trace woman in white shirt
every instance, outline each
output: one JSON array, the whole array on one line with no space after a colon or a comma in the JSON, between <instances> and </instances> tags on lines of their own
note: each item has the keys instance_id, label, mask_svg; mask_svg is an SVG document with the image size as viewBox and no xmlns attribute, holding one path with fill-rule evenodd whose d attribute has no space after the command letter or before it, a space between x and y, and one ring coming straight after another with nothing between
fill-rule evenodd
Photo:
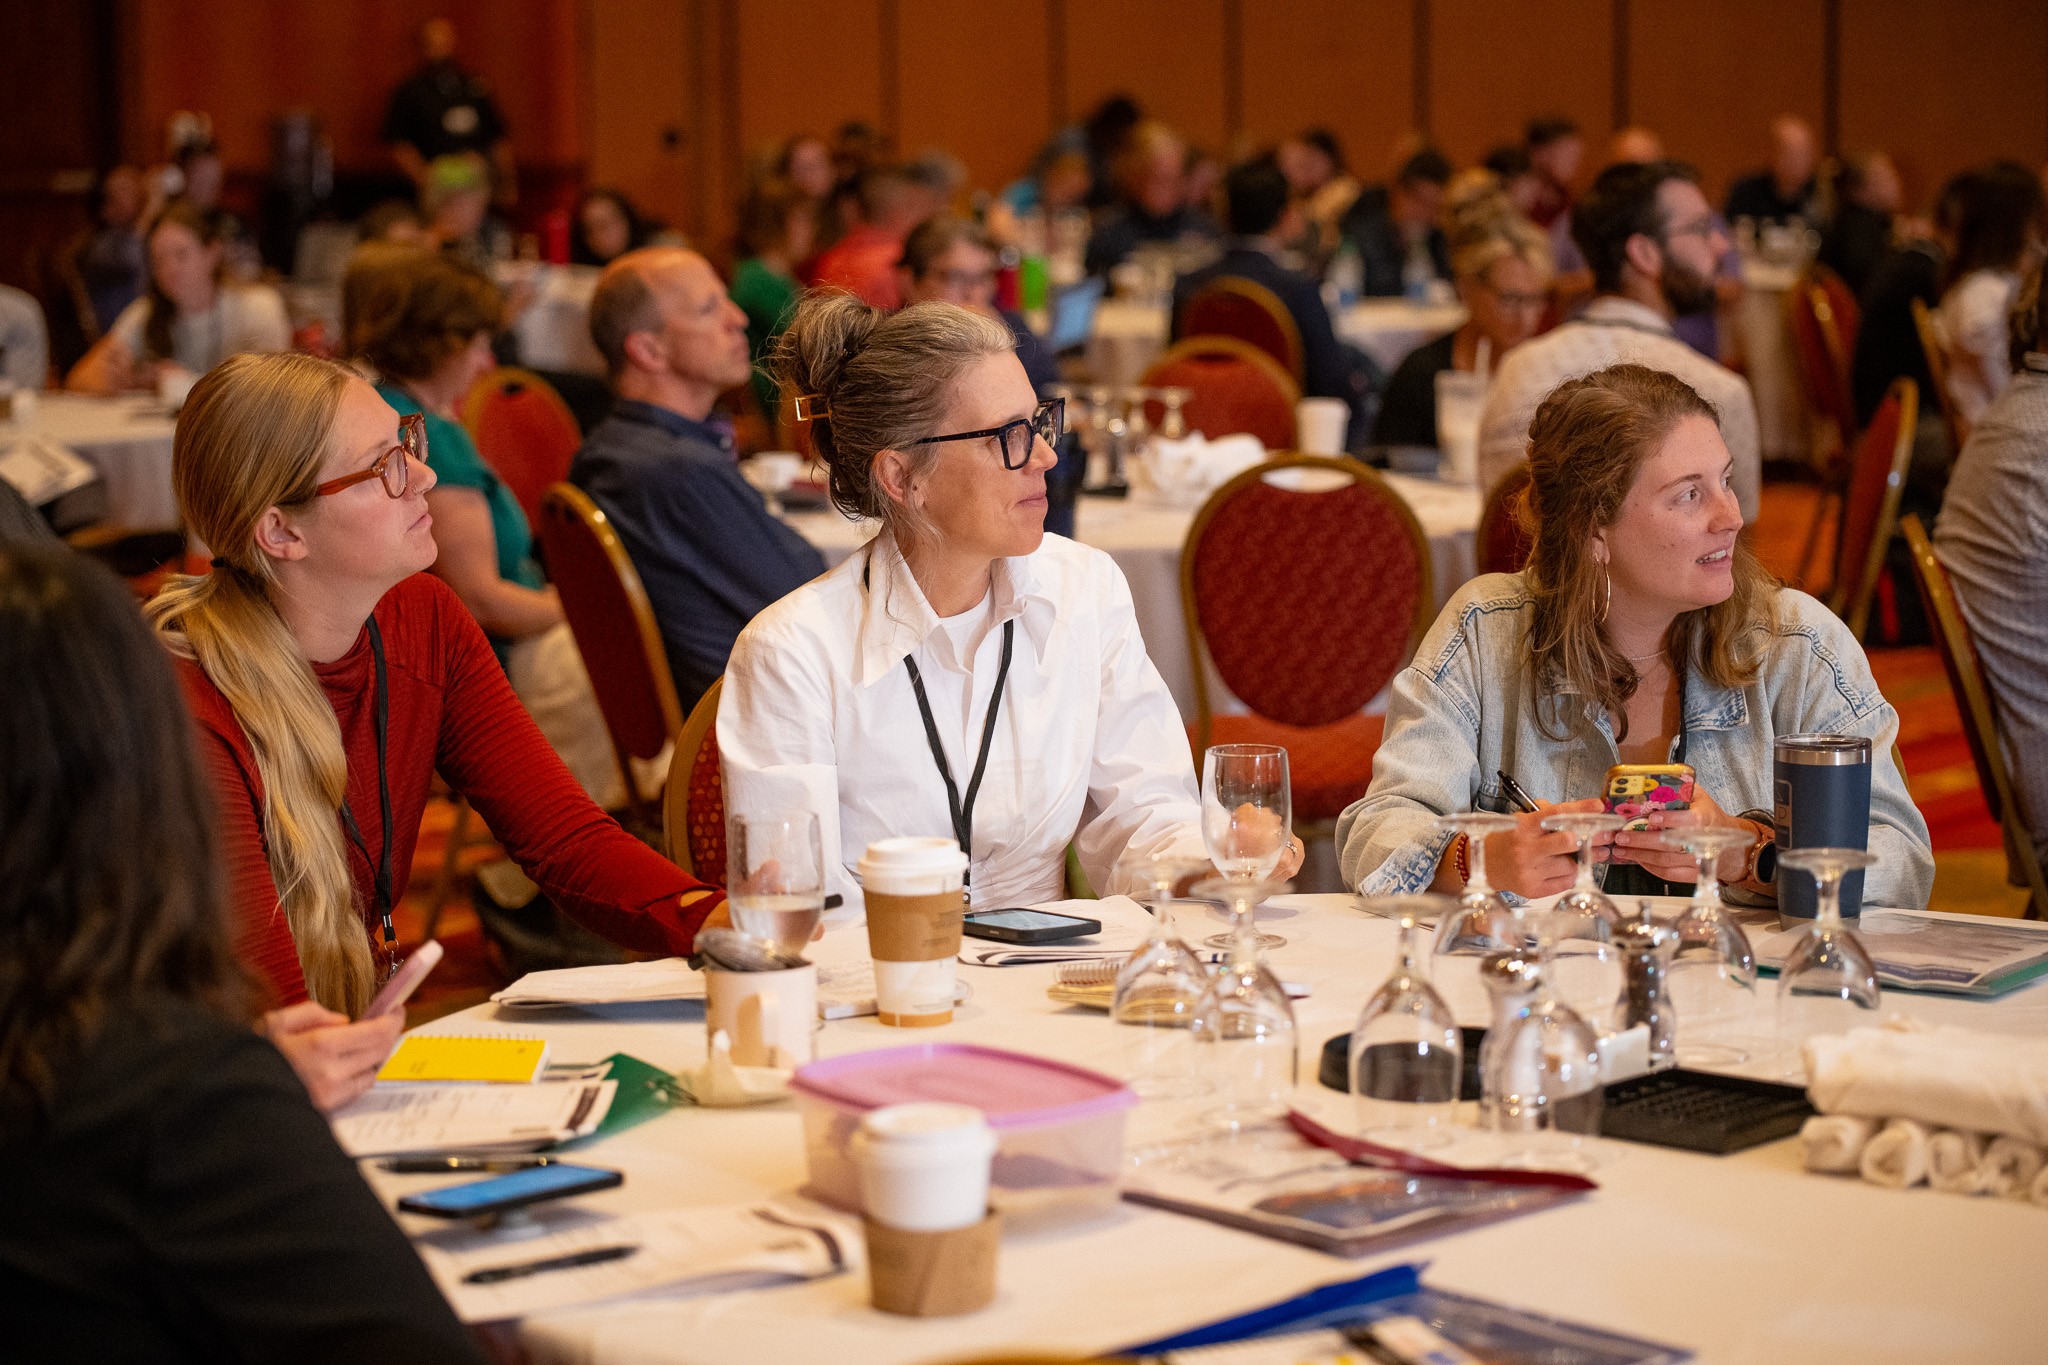
<instances>
[{"instance_id":1,"label":"woman in white shirt","mask_svg":"<svg viewBox=\"0 0 2048 1365\"><path fill-rule=\"evenodd\" d=\"M739 636L728 666L717 728L730 808L807 804L820 812L831 889L859 902L853 867L870 841L896 835L954 835L970 853L969 896L978 909L1058 899L1069 842L1099 892L1127 890L1118 865L1129 856L1203 857L1196 781L1181 718L1142 644L1126 579L1105 553L1044 533L1045 481L1063 425L1060 403L1039 404L1002 322L938 301L886 314L844 294L812 294L799 307L779 346L778 369L799 396L839 508L883 523L879 535L836 568L768 608ZM1288 876L1300 863L1297 842L1280 869Z\"/></svg>"},{"instance_id":2,"label":"woman in white shirt","mask_svg":"<svg viewBox=\"0 0 2048 1365\"><path fill-rule=\"evenodd\" d=\"M122 310L106 333L71 370L66 386L74 390L105 394L156 387L161 370L174 367L195 378L234 353L283 351L290 348L291 330L283 303L276 290L262 284L232 285L222 281L225 248L214 216L179 200L166 208L152 224L147 240L151 279L145 294Z\"/></svg>"},{"instance_id":3,"label":"woman in white shirt","mask_svg":"<svg viewBox=\"0 0 2048 1365\"><path fill-rule=\"evenodd\" d=\"M2022 273L2039 258L2044 200L2041 183L2031 171L2015 162L1996 162L1969 175L1956 229L1956 243L1943 294L1935 315L1936 329L1948 361L1947 389L1959 414L1973 426L2008 384L2014 368L2009 352L2009 314Z\"/></svg>"}]
</instances>

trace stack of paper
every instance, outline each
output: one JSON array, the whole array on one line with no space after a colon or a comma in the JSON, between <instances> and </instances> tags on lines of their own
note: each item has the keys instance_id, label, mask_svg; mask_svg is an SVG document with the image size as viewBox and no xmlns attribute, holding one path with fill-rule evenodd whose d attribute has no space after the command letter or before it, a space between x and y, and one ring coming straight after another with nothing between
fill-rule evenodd
<instances>
[{"instance_id":1,"label":"stack of paper","mask_svg":"<svg viewBox=\"0 0 2048 1365\"><path fill-rule=\"evenodd\" d=\"M493 1003L510 1008L529 1008L695 999L705 997L704 977L680 957L651 961L531 972L492 997Z\"/></svg>"},{"instance_id":2,"label":"stack of paper","mask_svg":"<svg viewBox=\"0 0 2048 1365\"><path fill-rule=\"evenodd\" d=\"M530 1151L591 1133L602 1122L618 1087L613 1080L481 1086L465 1084L379 1085L336 1113L331 1121L339 1145L353 1158L429 1152Z\"/></svg>"}]
</instances>

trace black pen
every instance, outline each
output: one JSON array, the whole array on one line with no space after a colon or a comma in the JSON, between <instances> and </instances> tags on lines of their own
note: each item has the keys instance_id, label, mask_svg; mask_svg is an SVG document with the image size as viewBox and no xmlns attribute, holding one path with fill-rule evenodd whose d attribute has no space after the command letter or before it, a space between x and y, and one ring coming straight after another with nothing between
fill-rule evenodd
<instances>
[{"instance_id":1,"label":"black pen","mask_svg":"<svg viewBox=\"0 0 2048 1365\"><path fill-rule=\"evenodd\" d=\"M436 1174L448 1172L469 1172L504 1173L558 1164L555 1158L545 1156L499 1157L448 1155L444 1156L402 1157L389 1159L379 1163L386 1172L404 1174Z\"/></svg>"},{"instance_id":2,"label":"black pen","mask_svg":"<svg viewBox=\"0 0 2048 1365\"><path fill-rule=\"evenodd\" d=\"M575 1268L617 1260L633 1255L640 1249L637 1245L617 1245L593 1249L538 1261L479 1270L462 1277L464 1283L482 1285L493 1284L558 1269Z\"/></svg>"},{"instance_id":3,"label":"black pen","mask_svg":"<svg viewBox=\"0 0 2048 1365\"><path fill-rule=\"evenodd\" d=\"M1536 803L1514 776L1503 769L1497 771L1504 793L1512 804L1522 813L1536 813L1539 809Z\"/></svg>"}]
</instances>

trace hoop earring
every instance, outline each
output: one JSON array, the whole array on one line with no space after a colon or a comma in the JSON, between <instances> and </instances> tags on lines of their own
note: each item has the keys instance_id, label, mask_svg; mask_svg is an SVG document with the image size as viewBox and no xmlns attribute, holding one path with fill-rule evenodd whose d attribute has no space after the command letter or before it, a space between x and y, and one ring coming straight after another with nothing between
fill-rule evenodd
<instances>
[{"instance_id":1,"label":"hoop earring","mask_svg":"<svg viewBox=\"0 0 2048 1365\"><path fill-rule=\"evenodd\" d=\"M1607 620L1611 603L1611 576L1603 565L1602 590L1601 601L1597 624L1604 624Z\"/></svg>"}]
</instances>

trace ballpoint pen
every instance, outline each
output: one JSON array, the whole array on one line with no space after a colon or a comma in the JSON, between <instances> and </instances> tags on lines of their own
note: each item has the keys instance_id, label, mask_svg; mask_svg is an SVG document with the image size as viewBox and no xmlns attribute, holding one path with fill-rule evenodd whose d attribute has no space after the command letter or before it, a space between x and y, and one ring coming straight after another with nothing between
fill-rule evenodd
<instances>
[{"instance_id":1,"label":"ballpoint pen","mask_svg":"<svg viewBox=\"0 0 2048 1365\"><path fill-rule=\"evenodd\" d=\"M557 1164L556 1158L544 1156L483 1156L439 1155L392 1158L379 1163L384 1171L400 1174L436 1174L450 1172L504 1173Z\"/></svg>"},{"instance_id":2,"label":"ballpoint pen","mask_svg":"<svg viewBox=\"0 0 2048 1365\"><path fill-rule=\"evenodd\" d=\"M1497 773L1504 793L1512 804L1522 813L1534 813L1540 808L1515 777L1502 768Z\"/></svg>"},{"instance_id":3,"label":"ballpoint pen","mask_svg":"<svg viewBox=\"0 0 2048 1365\"><path fill-rule=\"evenodd\" d=\"M634 1254L640 1249L637 1245L618 1245L593 1249L525 1263L479 1270L465 1275L462 1282L470 1284L488 1285L558 1269L576 1268L625 1258Z\"/></svg>"}]
</instances>

